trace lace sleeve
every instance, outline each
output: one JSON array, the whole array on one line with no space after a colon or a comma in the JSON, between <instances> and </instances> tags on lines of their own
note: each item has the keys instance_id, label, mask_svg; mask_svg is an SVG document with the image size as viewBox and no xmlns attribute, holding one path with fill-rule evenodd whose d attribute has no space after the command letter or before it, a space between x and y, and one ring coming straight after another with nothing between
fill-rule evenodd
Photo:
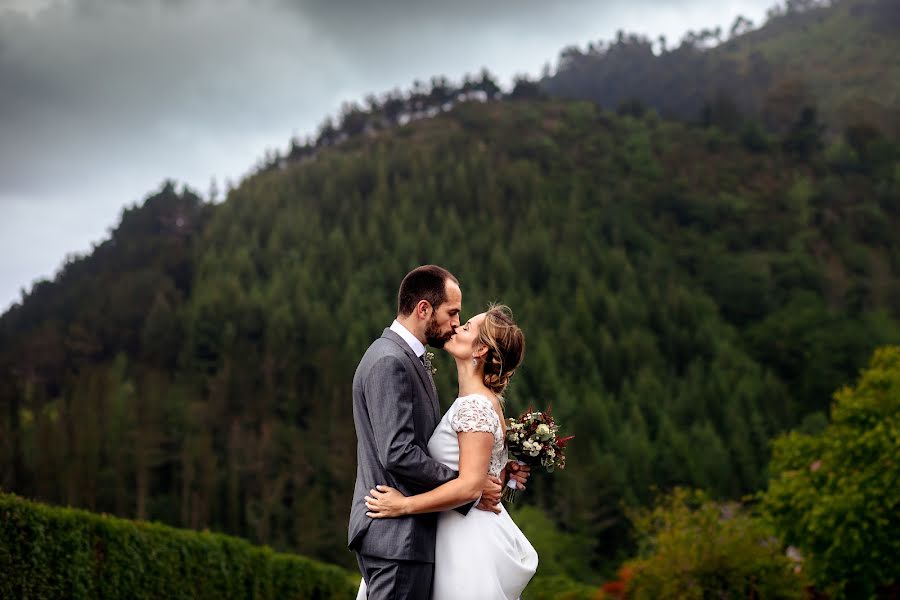
<instances>
[{"instance_id":1,"label":"lace sleeve","mask_svg":"<svg viewBox=\"0 0 900 600\"><path fill-rule=\"evenodd\" d=\"M492 404L487 398L478 395L461 398L456 411L451 420L451 428L457 432L482 432L495 433L498 423L498 418Z\"/></svg>"}]
</instances>

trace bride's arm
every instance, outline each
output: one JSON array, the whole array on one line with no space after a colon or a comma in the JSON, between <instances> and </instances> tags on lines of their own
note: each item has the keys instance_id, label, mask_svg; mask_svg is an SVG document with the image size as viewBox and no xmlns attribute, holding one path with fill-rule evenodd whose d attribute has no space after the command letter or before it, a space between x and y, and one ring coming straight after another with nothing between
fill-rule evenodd
<instances>
[{"instance_id":1,"label":"bride's arm","mask_svg":"<svg viewBox=\"0 0 900 600\"><path fill-rule=\"evenodd\" d=\"M426 493L405 497L395 489L388 486L380 485L366 496L367 516L374 518L394 517L448 510L478 499L485 485L494 441L493 434L486 432L458 432L460 454L459 459L459 477L448 482Z\"/></svg>"}]
</instances>

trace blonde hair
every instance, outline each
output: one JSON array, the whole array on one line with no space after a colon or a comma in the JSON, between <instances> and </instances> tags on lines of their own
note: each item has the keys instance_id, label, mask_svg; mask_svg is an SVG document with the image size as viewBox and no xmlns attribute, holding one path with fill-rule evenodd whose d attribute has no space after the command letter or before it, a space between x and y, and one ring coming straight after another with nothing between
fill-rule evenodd
<instances>
[{"instance_id":1,"label":"blonde hair","mask_svg":"<svg viewBox=\"0 0 900 600\"><path fill-rule=\"evenodd\" d=\"M500 304L490 304L483 319L475 345L483 345L487 347L487 353L482 357L484 369L483 374L483 383L495 393L499 395L506 389L512 376L524 358L525 348L525 341L524 334L514 321L512 313L508 306Z\"/></svg>"}]
</instances>

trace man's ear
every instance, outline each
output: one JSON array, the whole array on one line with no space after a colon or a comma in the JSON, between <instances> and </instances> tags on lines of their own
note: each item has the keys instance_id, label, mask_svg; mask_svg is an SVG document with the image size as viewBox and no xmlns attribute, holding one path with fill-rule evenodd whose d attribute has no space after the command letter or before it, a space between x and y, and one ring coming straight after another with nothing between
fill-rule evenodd
<instances>
[{"instance_id":1,"label":"man's ear","mask_svg":"<svg viewBox=\"0 0 900 600\"><path fill-rule=\"evenodd\" d=\"M433 311L431 304L427 300L421 299L416 305L415 313L418 318L427 319L430 315L430 311Z\"/></svg>"}]
</instances>

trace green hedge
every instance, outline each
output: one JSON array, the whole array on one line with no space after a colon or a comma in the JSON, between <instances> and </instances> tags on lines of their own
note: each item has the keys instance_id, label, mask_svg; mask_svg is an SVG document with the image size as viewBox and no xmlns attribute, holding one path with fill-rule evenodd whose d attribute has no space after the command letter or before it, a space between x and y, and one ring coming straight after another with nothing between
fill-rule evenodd
<instances>
[{"instance_id":1,"label":"green hedge","mask_svg":"<svg viewBox=\"0 0 900 600\"><path fill-rule=\"evenodd\" d=\"M357 578L342 569L295 555L277 553L267 547L258 547L238 538L218 534L177 529L162 525L103 516L80 510L53 507L24 500L12 495L0 494L0 598L47 600L56 598L117 600L162 599L258 600L273 599L339 599L355 597Z\"/></svg>"}]
</instances>

